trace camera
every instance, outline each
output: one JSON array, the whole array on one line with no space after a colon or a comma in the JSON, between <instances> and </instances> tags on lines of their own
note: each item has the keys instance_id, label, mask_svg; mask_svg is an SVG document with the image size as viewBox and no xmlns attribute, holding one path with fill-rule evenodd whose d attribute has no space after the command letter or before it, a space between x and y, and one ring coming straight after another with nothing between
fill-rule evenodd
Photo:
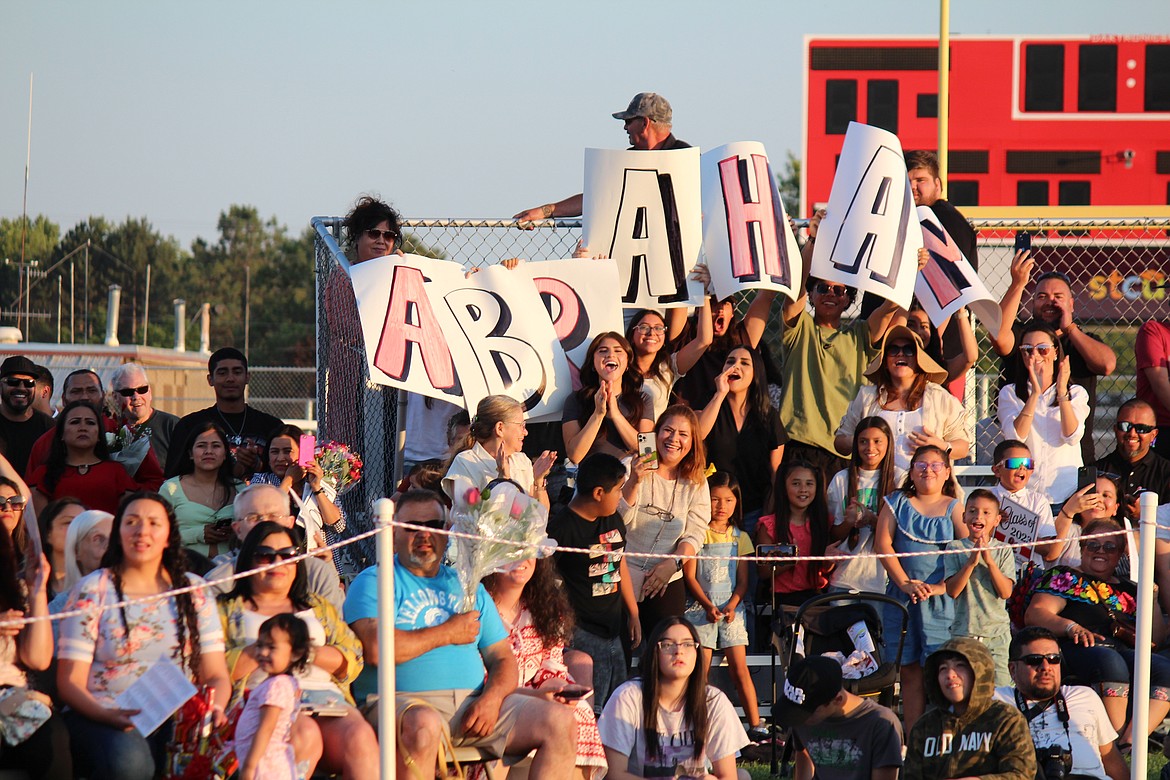
<instances>
[{"instance_id":1,"label":"camera","mask_svg":"<svg viewBox=\"0 0 1170 780\"><path fill-rule=\"evenodd\" d=\"M1042 749L1036 749L1036 756L1038 771L1037 776L1049 780L1063 780L1071 774L1072 762L1071 750L1057 745L1052 745Z\"/></svg>"}]
</instances>

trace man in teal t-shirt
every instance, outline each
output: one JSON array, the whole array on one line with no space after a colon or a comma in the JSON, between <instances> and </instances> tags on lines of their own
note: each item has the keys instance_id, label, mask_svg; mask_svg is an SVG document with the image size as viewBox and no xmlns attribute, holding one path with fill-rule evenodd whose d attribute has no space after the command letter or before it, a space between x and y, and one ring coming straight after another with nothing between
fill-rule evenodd
<instances>
[{"instance_id":1,"label":"man in teal t-shirt","mask_svg":"<svg viewBox=\"0 0 1170 780\"><path fill-rule=\"evenodd\" d=\"M394 522L426 527L420 531L395 525L394 533L396 707L400 726L399 777L407 777L411 767L421 767L425 776L433 775L437 766L440 733L446 724L456 745L479 746L499 756L535 752L532 765L533 776L569 776L575 762L573 708L561 702L515 693L520 680L508 633L483 585L478 585L475 611L459 613L463 590L454 569L441 563L447 546L445 510L434 492L414 489L398 499ZM345 605L345 618L362 642L368 677L354 685L358 701L376 691L376 683L368 679L369 668L379 664L377 566L364 570L352 583ZM366 698L366 718L377 727L376 697Z\"/></svg>"}]
</instances>

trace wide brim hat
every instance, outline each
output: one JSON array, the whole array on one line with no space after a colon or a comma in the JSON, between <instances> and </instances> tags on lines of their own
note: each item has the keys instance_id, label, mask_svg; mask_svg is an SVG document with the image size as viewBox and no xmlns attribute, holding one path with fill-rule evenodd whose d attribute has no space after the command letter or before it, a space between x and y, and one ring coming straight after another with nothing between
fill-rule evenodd
<instances>
[{"instance_id":1,"label":"wide brim hat","mask_svg":"<svg viewBox=\"0 0 1170 780\"><path fill-rule=\"evenodd\" d=\"M948 379L948 372L926 353L921 340L918 335L904 325L898 325L889 329L883 338L878 353L871 361L864 371L864 375L872 381L884 362L886 345L892 339L910 339L915 346L919 371L927 375L928 381L942 385Z\"/></svg>"}]
</instances>

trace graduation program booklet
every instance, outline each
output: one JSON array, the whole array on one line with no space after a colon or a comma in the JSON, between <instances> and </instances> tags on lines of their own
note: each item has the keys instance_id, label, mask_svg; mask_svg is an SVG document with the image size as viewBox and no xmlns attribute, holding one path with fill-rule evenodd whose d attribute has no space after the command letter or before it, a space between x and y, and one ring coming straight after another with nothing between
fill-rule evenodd
<instances>
[{"instance_id":1,"label":"graduation program booklet","mask_svg":"<svg viewBox=\"0 0 1170 780\"><path fill-rule=\"evenodd\" d=\"M160 660L127 689L114 700L121 709L138 709L139 713L131 717L131 721L143 736L148 736L155 731L198 691L178 666L166 660Z\"/></svg>"}]
</instances>

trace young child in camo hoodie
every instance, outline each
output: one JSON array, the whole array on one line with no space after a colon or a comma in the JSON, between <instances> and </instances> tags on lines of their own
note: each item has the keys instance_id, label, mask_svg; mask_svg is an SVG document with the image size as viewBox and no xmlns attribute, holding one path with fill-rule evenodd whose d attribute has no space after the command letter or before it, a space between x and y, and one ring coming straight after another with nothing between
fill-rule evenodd
<instances>
[{"instance_id":1,"label":"young child in camo hoodie","mask_svg":"<svg viewBox=\"0 0 1170 780\"><path fill-rule=\"evenodd\" d=\"M923 679L930 707L910 730L902 780L923 780L927 778L981 778L985 780L1034 780L1036 772L1035 751L1026 720L1017 708L994 699L994 663L988 649L976 639L962 637L949 640L927 658L923 672Z\"/></svg>"}]
</instances>

